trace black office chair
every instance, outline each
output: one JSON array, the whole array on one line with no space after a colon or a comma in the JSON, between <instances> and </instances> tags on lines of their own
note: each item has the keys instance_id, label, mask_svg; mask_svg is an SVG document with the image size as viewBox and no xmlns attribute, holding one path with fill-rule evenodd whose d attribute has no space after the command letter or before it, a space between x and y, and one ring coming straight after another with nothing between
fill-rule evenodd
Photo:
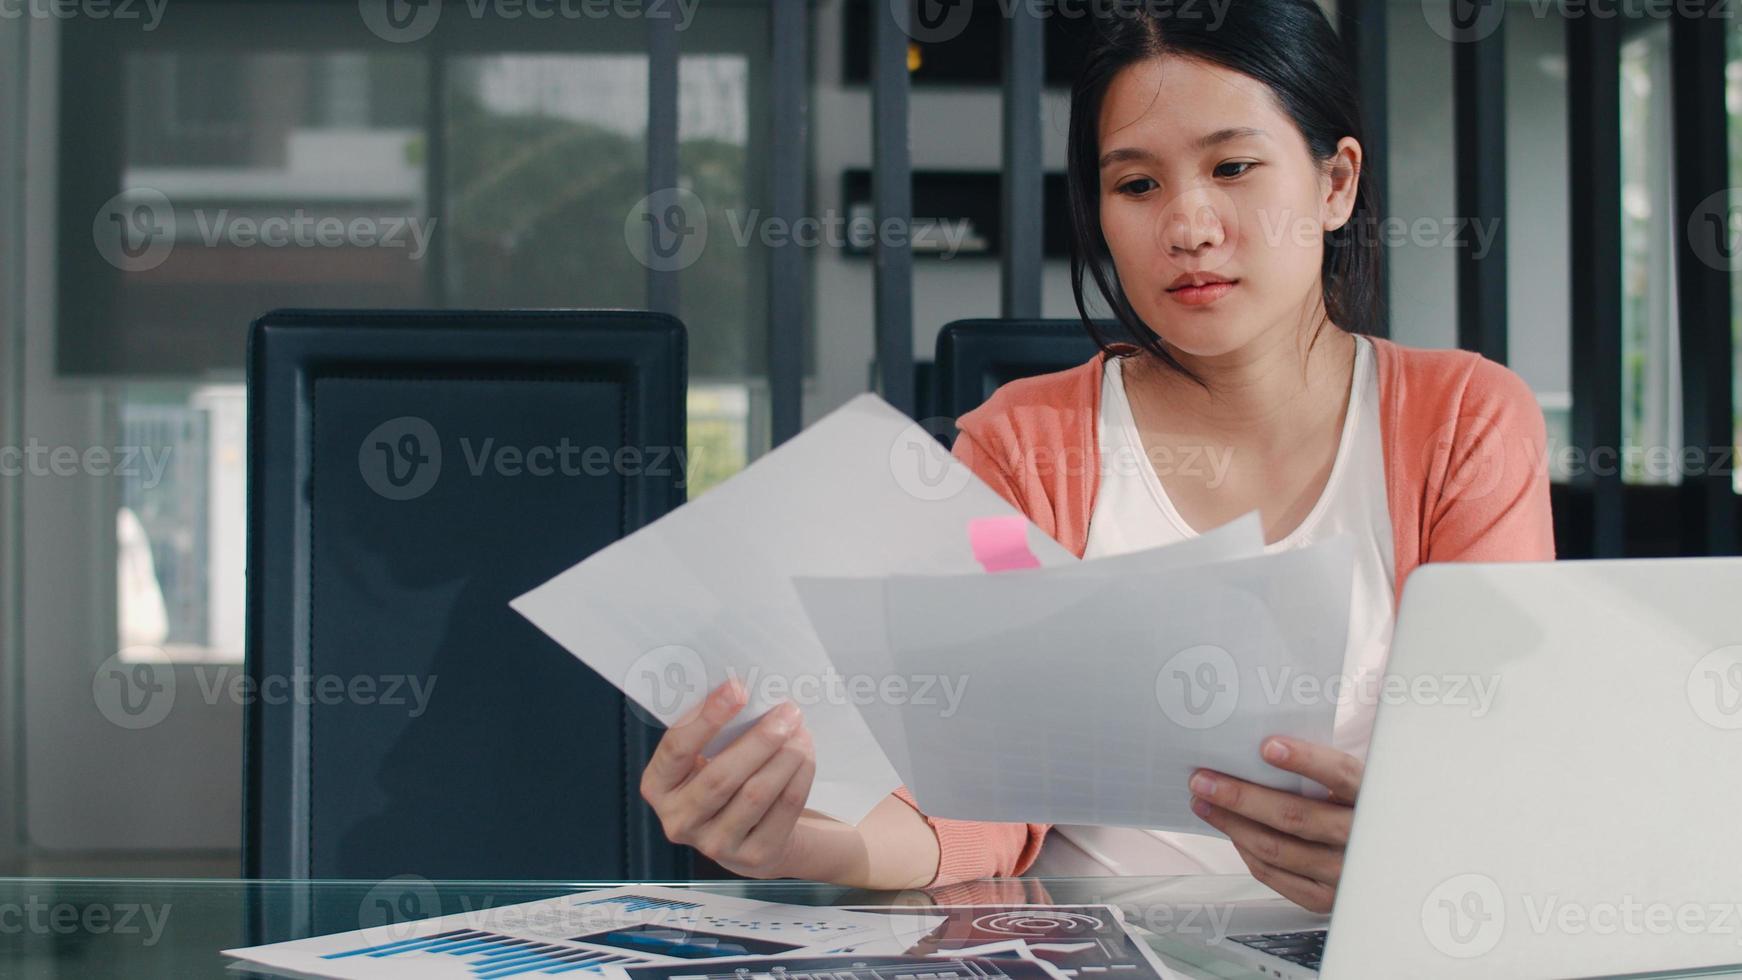
<instances>
[{"instance_id":1,"label":"black office chair","mask_svg":"<svg viewBox=\"0 0 1742 980\"><path fill-rule=\"evenodd\" d=\"M1099 350L1079 319L970 319L951 322L941 329L936 343L934 412L951 420L979 406L1001 385L1012 380L1073 367L1086 361ZM1107 321L1108 334L1117 336L1115 325Z\"/></svg>"},{"instance_id":2,"label":"black office chair","mask_svg":"<svg viewBox=\"0 0 1742 980\"><path fill-rule=\"evenodd\" d=\"M682 503L685 476L669 450L685 445L686 332L672 316L633 311L327 312L285 311L255 322L249 340L248 673L261 693L246 709L244 865L248 877L385 879L406 874L432 879L668 879L688 877L688 852L669 844L638 792L640 773L660 732L638 720L617 691L510 608L508 601ZM267 935L320 925L357 928L354 908L308 919L272 918ZM307 677L305 695L285 682Z\"/></svg>"}]
</instances>

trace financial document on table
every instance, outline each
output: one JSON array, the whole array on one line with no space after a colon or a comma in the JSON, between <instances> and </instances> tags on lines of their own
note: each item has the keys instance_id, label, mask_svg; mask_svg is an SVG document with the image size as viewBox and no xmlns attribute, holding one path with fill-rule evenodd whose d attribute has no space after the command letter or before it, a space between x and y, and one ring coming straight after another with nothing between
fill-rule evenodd
<instances>
[{"instance_id":1,"label":"financial document on table","mask_svg":"<svg viewBox=\"0 0 1742 980\"><path fill-rule=\"evenodd\" d=\"M902 956L836 956L711 960L701 963L627 967L620 970L623 980L1116 980L1161 980L1179 975L1165 966L1143 938L1139 937L1117 907L1106 905L861 906L851 910L902 918L911 916L946 917Z\"/></svg>"},{"instance_id":2,"label":"financial document on table","mask_svg":"<svg viewBox=\"0 0 1742 980\"><path fill-rule=\"evenodd\" d=\"M244 965L286 975L354 980L473 980L557 974L612 976L621 968L746 957L820 955L850 951L862 955L902 954L945 919L938 915L895 917L823 907L797 906L657 886L631 886L408 921L387 921L350 932L223 952Z\"/></svg>"},{"instance_id":3,"label":"financial document on table","mask_svg":"<svg viewBox=\"0 0 1742 980\"><path fill-rule=\"evenodd\" d=\"M1114 975L1130 980L1159 980L1175 976L1111 905L806 906L779 904L685 888L636 885L571 894L543 900L406 921L392 919L349 932L223 952L244 973L341 980L486 980L567 974L599 980L1089 980L1091 976Z\"/></svg>"}]
</instances>

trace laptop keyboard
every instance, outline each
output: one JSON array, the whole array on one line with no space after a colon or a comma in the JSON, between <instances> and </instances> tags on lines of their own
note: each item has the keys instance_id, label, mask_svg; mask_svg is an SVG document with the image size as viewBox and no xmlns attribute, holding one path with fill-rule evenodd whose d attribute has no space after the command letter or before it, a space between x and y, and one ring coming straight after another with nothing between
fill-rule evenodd
<instances>
[{"instance_id":1,"label":"laptop keyboard","mask_svg":"<svg viewBox=\"0 0 1742 980\"><path fill-rule=\"evenodd\" d=\"M1317 970L1321 962L1328 931L1322 929L1298 932L1243 935L1230 937L1231 941L1269 954L1310 969Z\"/></svg>"}]
</instances>

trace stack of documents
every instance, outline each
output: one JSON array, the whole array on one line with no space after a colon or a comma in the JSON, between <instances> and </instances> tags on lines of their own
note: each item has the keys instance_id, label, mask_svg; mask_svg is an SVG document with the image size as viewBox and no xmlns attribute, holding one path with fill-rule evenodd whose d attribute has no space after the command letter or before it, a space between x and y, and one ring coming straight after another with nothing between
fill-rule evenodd
<instances>
[{"instance_id":1,"label":"stack of documents","mask_svg":"<svg viewBox=\"0 0 1742 980\"><path fill-rule=\"evenodd\" d=\"M694 890L641 885L578 893L539 901L377 925L356 931L227 951L239 973L349 980L471 980L569 974L592 980L1074 980L1099 973L1146 980L1172 976L1114 905L817 907L776 904Z\"/></svg>"},{"instance_id":2,"label":"stack of documents","mask_svg":"<svg viewBox=\"0 0 1742 980\"><path fill-rule=\"evenodd\" d=\"M861 395L726 482L513 601L514 607L658 720L669 724L731 676L747 685L750 703L708 750L715 752L782 699L797 702L814 737L818 765L809 808L853 824L900 784L907 785L925 812L941 817L1212 831L1189 812L1188 774L1199 766L1300 793L1302 780L1262 763L1257 746L1273 733L1328 743L1337 707L1333 697L1295 697L1297 690L1323 691L1343 672L1353 551L1343 537L1267 555L1256 513L1177 545L1079 562L940 447L925 430L874 395Z\"/></svg>"},{"instance_id":3,"label":"stack of documents","mask_svg":"<svg viewBox=\"0 0 1742 980\"><path fill-rule=\"evenodd\" d=\"M678 965L693 973L696 960L776 956L814 956L851 952L861 955L897 955L905 952L946 919L936 915L892 916L830 908L778 904L683 889L631 886L401 922L394 921L344 933L224 952L249 967L282 975L356 980L493 978L571 973L620 977L627 968Z\"/></svg>"}]
</instances>

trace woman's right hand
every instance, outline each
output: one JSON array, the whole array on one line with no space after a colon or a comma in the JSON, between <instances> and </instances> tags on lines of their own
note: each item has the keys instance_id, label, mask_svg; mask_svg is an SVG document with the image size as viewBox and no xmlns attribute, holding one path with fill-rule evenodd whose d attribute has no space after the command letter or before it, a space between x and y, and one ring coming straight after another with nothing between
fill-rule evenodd
<instances>
[{"instance_id":1,"label":"woman's right hand","mask_svg":"<svg viewBox=\"0 0 1742 980\"><path fill-rule=\"evenodd\" d=\"M795 831L809 795L815 771L814 746L797 705L787 702L772 709L710 760L702 758L702 750L744 706L747 694L735 679L713 690L698 709L672 725L661 739L641 779L641 793L660 818L666 836L674 843L689 845L732 872L754 878L796 876L804 866L803 847L797 846Z\"/></svg>"}]
</instances>

